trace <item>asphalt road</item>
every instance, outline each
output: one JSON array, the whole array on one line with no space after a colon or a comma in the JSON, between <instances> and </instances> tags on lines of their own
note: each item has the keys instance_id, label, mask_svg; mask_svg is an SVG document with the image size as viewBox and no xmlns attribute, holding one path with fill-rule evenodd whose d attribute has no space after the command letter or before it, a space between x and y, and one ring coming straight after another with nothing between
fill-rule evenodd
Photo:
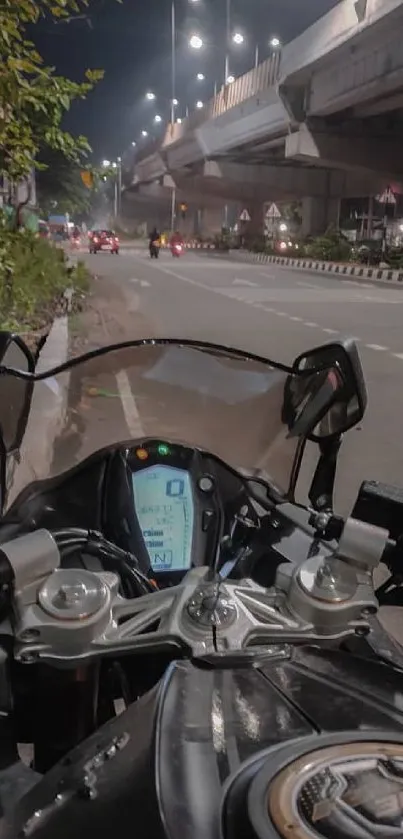
<instances>
[{"instance_id":1,"label":"asphalt road","mask_svg":"<svg viewBox=\"0 0 403 839\"><path fill-rule=\"evenodd\" d=\"M340 454L335 507L344 514L349 513L362 479L376 479L390 483L403 484L403 446L401 435L403 412L403 290L358 281L346 280L288 270L277 266L244 264L221 257L200 256L190 253L175 261L169 253L162 252L158 261L150 261L146 249L127 248L117 257L105 254L83 256L93 271L102 276L118 279L133 316L133 330L125 324L121 339L144 337L177 337L209 340L238 347L284 362L291 362L298 353L340 336L354 336L358 342L369 393L369 405L363 425L347 434ZM308 453L301 479L301 500L305 499L305 491L313 466L312 453Z\"/></svg>"}]
</instances>

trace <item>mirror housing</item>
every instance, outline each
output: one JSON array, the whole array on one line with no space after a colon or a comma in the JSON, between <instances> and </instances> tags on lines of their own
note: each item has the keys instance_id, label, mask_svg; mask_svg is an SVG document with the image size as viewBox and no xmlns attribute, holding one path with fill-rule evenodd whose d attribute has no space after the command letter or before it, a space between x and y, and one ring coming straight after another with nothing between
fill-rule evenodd
<instances>
[{"instance_id":1,"label":"mirror housing","mask_svg":"<svg viewBox=\"0 0 403 839\"><path fill-rule=\"evenodd\" d=\"M2 459L20 447L26 428L32 396L34 383L9 376L1 370L5 367L21 370L27 373L33 373L35 369L34 357L22 339L17 335L7 332L0 332L0 451Z\"/></svg>"},{"instance_id":2,"label":"mirror housing","mask_svg":"<svg viewBox=\"0 0 403 839\"><path fill-rule=\"evenodd\" d=\"M283 417L289 429L289 436L296 436L318 442L337 438L355 425L363 418L367 404L367 393L364 376L357 347L353 339L347 339L324 344L300 355L295 361L292 367L293 373L288 379L285 387Z\"/></svg>"}]
</instances>

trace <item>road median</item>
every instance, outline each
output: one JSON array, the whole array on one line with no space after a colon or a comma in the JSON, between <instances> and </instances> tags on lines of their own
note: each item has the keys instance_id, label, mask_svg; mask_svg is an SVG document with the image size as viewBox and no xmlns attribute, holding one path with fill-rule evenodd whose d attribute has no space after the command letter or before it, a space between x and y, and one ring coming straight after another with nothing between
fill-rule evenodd
<instances>
[{"instance_id":1,"label":"road median","mask_svg":"<svg viewBox=\"0 0 403 839\"><path fill-rule=\"evenodd\" d=\"M335 276L342 279L351 278L359 280L370 280L384 284L403 285L403 270L395 270L388 268L380 268L353 264L332 262L302 258L298 259L265 254L234 250L229 252L230 256L243 262L274 265L291 270L314 272L321 274Z\"/></svg>"}]
</instances>

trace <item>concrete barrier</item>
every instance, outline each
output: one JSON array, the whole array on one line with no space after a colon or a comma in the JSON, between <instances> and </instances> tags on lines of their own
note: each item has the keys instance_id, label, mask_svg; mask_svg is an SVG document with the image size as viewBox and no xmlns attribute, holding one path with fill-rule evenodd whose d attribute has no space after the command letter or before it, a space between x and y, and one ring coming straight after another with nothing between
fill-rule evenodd
<instances>
[{"instance_id":1,"label":"concrete barrier","mask_svg":"<svg viewBox=\"0 0 403 839\"><path fill-rule=\"evenodd\" d=\"M321 274L332 275L342 278L353 277L359 280L370 280L377 282L399 284L403 285L403 269L397 270L360 265L332 262L302 258L298 259L264 254L232 250L229 255L245 262L261 264L272 264L280 267L302 271L317 272Z\"/></svg>"}]
</instances>

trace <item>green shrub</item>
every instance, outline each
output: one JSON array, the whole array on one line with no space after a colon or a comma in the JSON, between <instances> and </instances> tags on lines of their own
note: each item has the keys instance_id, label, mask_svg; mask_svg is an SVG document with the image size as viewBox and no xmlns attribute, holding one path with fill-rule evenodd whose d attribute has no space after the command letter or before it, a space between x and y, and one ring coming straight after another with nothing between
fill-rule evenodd
<instances>
[{"instance_id":1,"label":"green shrub","mask_svg":"<svg viewBox=\"0 0 403 839\"><path fill-rule=\"evenodd\" d=\"M69 267L64 251L55 247L46 240L38 238L31 232L22 230L10 231L0 222L0 328L19 329L32 326L59 301L66 289L72 287L84 292L88 286L89 274L82 263Z\"/></svg>"},{"instance_id":2,"label":"green shrub","mask_svg":"<svg viewBox=\"0 0 403 839\"><path fill-rule=\"evenodd\" d=\"M250 250L255 253L266 253L267 243L265 236L261 234L262 235L256 236L247 243Z\"/></svg>"},{"instance_id":3,"label":"green shrub","mask_svg":"<svg viewBox=\"0 0 403 839\"><path fill-rule=\"evenodd\" d=\"M222 234L217 234L214 238L214 243L215 249L221 251L228 252L230 248L230 240L228 234L224 233L220 233Z\"/></svg>"},{"instance_id":4,"label":"green shrub","mask_svg":"<svg viewBox=\"0 0 403 839\"><path fill-rule=\"evenodd\" d=\"M329 229L324 236L317 237L306 243L304 250L304 255L309 258L327 261L343 262L351 260L352 250L351 244L336 230Z\"/></svg>"}]
</instances>

